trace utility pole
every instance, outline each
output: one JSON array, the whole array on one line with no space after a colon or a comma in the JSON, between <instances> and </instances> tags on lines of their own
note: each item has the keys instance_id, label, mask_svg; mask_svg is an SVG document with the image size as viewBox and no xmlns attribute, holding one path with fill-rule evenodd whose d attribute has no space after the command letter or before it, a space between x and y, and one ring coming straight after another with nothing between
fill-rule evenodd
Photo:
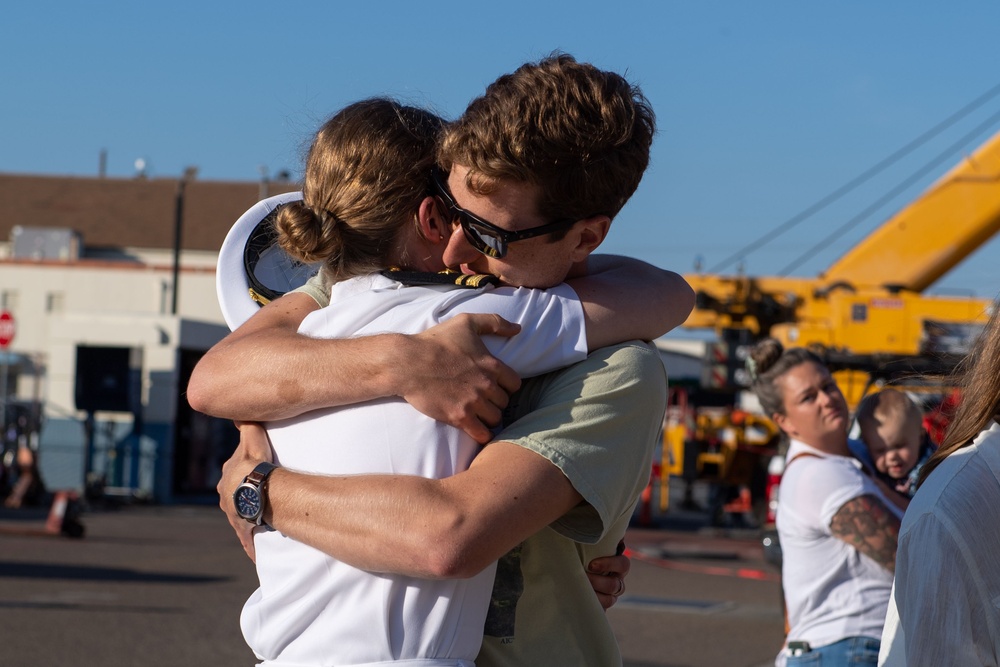
<instances>
[{"instance_id":1,"label":"utility pole","mask_svg":"<svg viewBox=\"0 0 1000 667\"><path fill-rule=\"evenodd\" d=\"M179 277L181 258L181 251L183 220L183 214L186 184L195 179L198 171L196 167L187 167L178 183L175 201L174 242L173 252L172 297L171 315L176 315L178 310Z\"/></svg>"}]
</instances>

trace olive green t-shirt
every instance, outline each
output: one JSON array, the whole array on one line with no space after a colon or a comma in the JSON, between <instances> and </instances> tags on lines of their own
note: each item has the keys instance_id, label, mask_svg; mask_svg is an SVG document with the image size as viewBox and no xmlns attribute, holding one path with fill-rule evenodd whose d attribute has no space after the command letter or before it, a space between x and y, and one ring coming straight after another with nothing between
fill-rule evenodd
<instances>
[{"instance_id":1,"label":"olive green t-shirt","mask_svg":"<svg viewBox=\"0 0 1000 667\"><path fill-rule=\"evenodd\" d=\"M476 667L520 667L533 664L551 667L606 667L622 664L617 642L584 570L594 557L614 554L619 540L623 537L638 499L649 480L653 453L660 437L667 396L666 373L657 350L647 343L632 342L596 350L582 363L526 381L506 412L516 420L495 439L528 448L556 464L586 501L500 559L483 644Z\"/></svg>"}]
</instances>

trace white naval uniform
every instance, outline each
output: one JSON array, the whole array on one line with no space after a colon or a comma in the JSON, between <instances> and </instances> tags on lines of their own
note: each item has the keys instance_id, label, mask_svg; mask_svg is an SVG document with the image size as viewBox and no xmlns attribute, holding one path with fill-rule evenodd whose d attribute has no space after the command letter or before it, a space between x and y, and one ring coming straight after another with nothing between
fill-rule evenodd
<instances>
[{"instance_id":1,"label":"white naval uniform","mask_svg":"<svg viewBox=\"0 0 1000 667\"><path fill-rule=\"evenodd\" d=\"M469 579L435 580L364 572L274 531L259 531L254 538L260 587L246 602L240 622L247 642L264 665L290 667L325 665L403 665L472 667L480 648L496 564ZM524 377L538 375L587 358L582 306L572 289L564 284L548 290L505 287L468 290L445 286L404 286L376 273L333 285L330 305L307 316L299 332L316 337L337 338L388 332L417 333L459 313L495 313L522 326L522 332L510 338L491 336L483 339L490 351ZM302 471L329 474L390 473L442 478L467 469L479 446L463 432L421 414L402 399L391 398L311 413L266 425L279 465Z\"/></svg>"}]
</instances>

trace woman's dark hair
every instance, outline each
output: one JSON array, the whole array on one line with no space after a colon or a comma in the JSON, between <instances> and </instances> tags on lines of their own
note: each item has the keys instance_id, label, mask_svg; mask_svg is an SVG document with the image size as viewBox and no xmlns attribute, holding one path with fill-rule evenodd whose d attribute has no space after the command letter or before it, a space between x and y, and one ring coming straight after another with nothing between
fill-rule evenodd
<instances>
[{"instance_id":1,"label":"woman's dark hair","mask_svg":"<svg viewBox=\"0 0 1000 667\"><path fill-rule=\"evenodd\" d=\"M751 389L757 396L765 413L769 416L776 414L785 414L784 399L781 389L776 385L776 381L791 369L803 363L812 362L825 369L822 359L807 349L798 347L785 350L781 342L773 338L768 338L758 342L751 350L746 366L751 378Z\"/></svg>"}]
</instances>

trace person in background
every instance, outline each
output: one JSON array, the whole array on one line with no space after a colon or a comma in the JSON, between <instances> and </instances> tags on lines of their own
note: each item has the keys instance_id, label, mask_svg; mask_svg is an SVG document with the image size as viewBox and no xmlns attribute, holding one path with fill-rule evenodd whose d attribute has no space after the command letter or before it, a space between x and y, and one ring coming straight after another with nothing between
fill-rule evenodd
<instances>
[{"instance_id":1,"label":"person in background","mask_svg":"<svg viewBox=\"0 0 1000 667\"><path fill-rule=\"evenodd\" d=\"M885 495L893 493L864 472L860 462L852 456L848 441L849 416L846 401L829 371L813 353L801 348L784 349L779 340L767 339L754 346L746 366L763 409L790 440L779 498L776 523L782 549L782 578L789 630L786 644L776 659L776 665L875 665L892 582L897 536L902 513Z\"/></svg>"},{"instance_id":2,"label":"person in background","mask_svg":"<svg viewBox=\"0 0 1000 667\"><path fill-rule=\"evenodd\" d=\"M900 530L895 581L883 636L879 665L890 667L927 667L943 665L1000 665L1000 616L997 612L1000 595L1000 472L1000 312L995 309L973 349L960 366L959 373L962 400L939 448L922 469L917 491L908 508Z\"/></svg>"},{"instance_id":3,"label":"person in background","mask_svg":"<svg viewBox=\"0 0 1000 667\"><path fill-rule=\"evenodd\" d=\"M936 449L923 425L923 410L902 391L887 388L864 398L858 407L855 418L859 427L860 437L865 446L865 451L859 458L873 469L880 479L906 498L912 498L917 488L916 482L922 468Z\"/></svg>"}]
</instances>

